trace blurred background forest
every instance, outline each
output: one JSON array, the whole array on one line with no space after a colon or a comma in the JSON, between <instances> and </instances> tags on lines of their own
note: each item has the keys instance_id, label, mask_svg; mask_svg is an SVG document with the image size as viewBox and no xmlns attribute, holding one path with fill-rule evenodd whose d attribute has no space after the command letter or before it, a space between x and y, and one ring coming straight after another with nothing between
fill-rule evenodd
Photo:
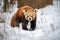
<instances>
[{"instance_id":1,"label":"blurred background forest","mask_svg":"<svg viewBox=\"0 0 60 40\"><path fill-rule=\"evenodd\" d=\"M27 5L32 6L34 8L41 8L51 4L53 4L51 5L55 4L59 5L59 3L60 5L59 0L28 0L30 1L26 0L0 0L0 5L2 8L1 7L1 12L6 12L10 7L15 6L13 5L17 3L17 6L18 8L22 6Z\"/></svg>"},{"instance_id":2,"label":"blurred background forest","mask_svg":"<svg viewBox=\"0 0 60 40\"><path fill-rule=\"evenodd\" d=\"M46 6L50 4L53 4L53 0L31 0L27 1L29 0L4 0L4 9L5 13L7 8L8 9L16 3L16 1L17 1L17 6L18 8L22 6L27 5L32 6L34 8L41 8Z\"/></svg>"}]
</instances>

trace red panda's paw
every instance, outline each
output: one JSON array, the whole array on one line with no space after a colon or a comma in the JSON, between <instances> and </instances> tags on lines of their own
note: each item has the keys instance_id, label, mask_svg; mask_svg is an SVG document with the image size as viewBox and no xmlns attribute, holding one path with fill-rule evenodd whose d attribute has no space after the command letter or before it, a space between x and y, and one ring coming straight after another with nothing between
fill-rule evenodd
<instances>
[{"instance_id":1,"label":"red panda's paw","mask_svg":"<svg viewBox=\"0 0 60 40\"><path fill-rule=\"evenodd\" d=\"M28 30L28 28L24 27L23 26L23 30Z\"/></svg>"},{"instance_id":2,"label":"red panda's paw","mask_svg":"<svg viewBox=\"0 0 60 40\"><path fill-rule=\"evenodd\" d=\"M34 31L36 29L31 29L28 31Z\"/></svg>"}]
</instances>

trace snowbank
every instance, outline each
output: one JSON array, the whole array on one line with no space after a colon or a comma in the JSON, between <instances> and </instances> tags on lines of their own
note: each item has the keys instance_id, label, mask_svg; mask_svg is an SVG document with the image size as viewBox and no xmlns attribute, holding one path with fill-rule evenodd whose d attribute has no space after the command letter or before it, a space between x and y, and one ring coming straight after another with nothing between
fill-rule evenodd
<instances>
[{"instance_id":1,"label":"snowbank","mask_svg":"<svg viewBox=\"0 0 60 40\"><path fill-rule=\"evenodd\" d=\"M25 31L25 30L21 29L22 26L21 26L21 24L20 24L20 28L17 28L17 27L13 28L10 26L10 20L11 20L11 18L14 14L16 12L17 9L16 6L13 7L13 10L10 10L11 11L10 13L8 11L7 14L5 16L6 19L5 19L6 23L5 22L6 40L55 40L56 37L54 37L56 35L58 38L57 39L60 40L58 39L60 36L58 36L56 35L57 34L57 32L60 33L60 31L58 30L58 28L60 29L58 25L60 22L59 23L57 21L60 21L58 20L60 16L59 16L59 12L57 12L58 9L57 9L57 7L51 5L49 5L45 7L40 9L39 8L37 13L37 22L36 22L36 29L34 31ZM58 31L56 31L57 29ZM50 36L50 35L52 35ZM28 25L29 26L29 25ZM58 27L58 28L57 28ZM56 34L55 34L56 33ZM55 35L54 34L55 34ZM51 39L50 39L51 38Z\"/></svg>"}]
</instances>

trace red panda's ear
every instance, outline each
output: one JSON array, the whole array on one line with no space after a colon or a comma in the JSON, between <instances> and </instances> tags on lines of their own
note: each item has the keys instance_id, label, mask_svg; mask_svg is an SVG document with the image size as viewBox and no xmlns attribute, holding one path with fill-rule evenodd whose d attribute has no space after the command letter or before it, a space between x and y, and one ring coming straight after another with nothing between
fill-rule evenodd
<instances>
[{"instance_id":1,"label":"red panda's ear","mask_svg":"<svg viewBox=\"0 0 60 40\"><path fill-rule=\"evenodd\" d=\"M24 12L25 14L25 10L21 10Z\"/></svg>"},{"instance_id":2,"label":"red panda's ear","mask_svg":"<svg viewBox=\"0 0 60 40\"><path fill-rule=\"evenodd\" d=\"M38 10L39 9L34 9L34 12L37 12Z\"/></svg>"},{"instance_id":3,"label":"red panda's ear","mask_svg":"<svg viewBox=\"0 0 60 40\"><path fill-rule=\"evenodd\" d=\"M27 12L27 10L23 10L23 12Z\"/></svg>"},{"instance_id":4,"label":"red panda's ear","mask_svg":"<svg viewBox=\"0 0 60 40\"><path fill-rule=\"evenodd\" d=\"M24 15L26 15L27 10L23 10Z\"/></svg>"}]
</instances>

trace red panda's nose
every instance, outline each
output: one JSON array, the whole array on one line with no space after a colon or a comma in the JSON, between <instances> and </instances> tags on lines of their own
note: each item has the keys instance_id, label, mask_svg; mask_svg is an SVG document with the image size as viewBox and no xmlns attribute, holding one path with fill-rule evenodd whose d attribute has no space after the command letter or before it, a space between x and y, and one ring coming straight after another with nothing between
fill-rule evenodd
<instances>
[{"instance_id":1,"label":"red panda's nose","mask_svg":"<svg viewBox=\"0 0 60 40\"><path fill-rule=\"evenodd\" d=\"M31 20L31 18L28 19Z\"/></svg>"}]
</instances>

